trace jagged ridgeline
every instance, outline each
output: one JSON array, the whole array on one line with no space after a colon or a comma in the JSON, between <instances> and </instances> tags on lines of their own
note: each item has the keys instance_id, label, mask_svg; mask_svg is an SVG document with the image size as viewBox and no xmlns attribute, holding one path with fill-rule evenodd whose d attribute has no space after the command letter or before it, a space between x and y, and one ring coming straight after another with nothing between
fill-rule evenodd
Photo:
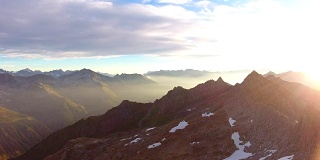
<instances>
[{"instance_id":1,"label":"jagged ridgeline","mask_svg":"<svg viewBox=\"0 0 320 160\"><path fill-rule=\"evenodd\" d=\"M190 89L185 89L181 87L177 87L170 91L166 95L152 103L141 103L124 101L118 106L108 111L103 115L91 117L81 120L74 124L52 134L16 159L27 160L37 160L44 159L48 160L69 159L73 160L84 159L223 159L227 160L238 159L319 159L320 129L319 105L320 92L299 84L287 82L273 76L264 77L253 71L242 83L233 86L226 83L220 78L216 81L211 80Z\"/></svg>"}]
</instances>

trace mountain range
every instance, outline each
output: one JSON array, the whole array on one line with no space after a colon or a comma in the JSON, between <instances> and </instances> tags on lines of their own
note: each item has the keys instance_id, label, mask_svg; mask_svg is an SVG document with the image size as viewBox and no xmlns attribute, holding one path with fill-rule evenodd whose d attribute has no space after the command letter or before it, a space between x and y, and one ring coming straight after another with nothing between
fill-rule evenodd
<instances>
[{"instance_id":1,"label":"mountain range","mask_svg":"<svg viewBox=\"0 0 320 160\"><path fill-rule=\"evenodd\" d=\"M24 69L14 72L12 71L8 71L1 69L0 70L0 74L3 73L9 73L16 76L21 76L25 77L32 76L40 74L47 75L49 75L56 78L60 77L64 75L70 74L71 73L76 71L69 71L71 70L64 71L60 69L56 70L49 71L47 72L43 72L39 70L34 70L34 71L28 68Z\"/></svg>"},{"instance_id":2,"label":"mountain range","mask_svg":"<svg viewBox=\"0 0 320 160\"><path fill-rule=\"evenodd\" d=\"M74 124L51 134L24 154L14 159L21 160L52 160L117 159L223 159L227 160L242 159L257 159L262 160L279 159L283 160L300 159L308 159L315 160L319 158L320 130L319 104L320 92L298 83L288 82L272 75L264 76L254 71L246 77L242 83L231 85L225 82L220 77L217 81L211 80L192 88L188 89L177 86L161 98L156 100L152 103L139 103L126 100L116 107L112 108L102 115L82 119Z\"/></svg>"},{"instance_id":3,"label":"mountain range","mask_svg":"<svg viewBox=\"0 0 320 160\"><path fill-rule=\"evenodd\" d=\"M272 76L278 77L284 80L291 82L295 82L303 84L312 88L320 90L320 85L318 81L313 79L307 73L301 72L297 72L290 71L286 72L277 74L273 72L268 72L268 73L263 76L265 76L274 75Z\"/></svg>"},{"instance_id":4,"label":"mountain range","mask_svg":"<svg viewBox=\"0 0 320 160\"><path fill-rule=\"evenodd\" d=\"M143 76L165 86L167 91L168 90L176 86L182 86L186 88L190 88L204 81L211 79L216 79L222 77L231 84L235 84L240 82L252 71L248 70L226 71L221 72L217 72L203 71L191 69L187 69L185 70L168 70L150 71L144 74L129 74L131 79L135 75ZM320 89L320 85L314 80L312 80L308 74L304 72L299 72L291 71L280 73L275 73L271 71L263 75L265 76L272 75L280 78L287 81L291 82L295 82L303 84L312 88ZM56 78L73 73L74 72L78 72L79 70L72 71L70 70L63 71L62 69L58 69L44 72L39 70L32 70L28 68L14 72L12 71L7 71L0 68L0 73L8 73L17 76L27 77L41 74L42 75L48 75ZM101 75L109 77L113 77L120 74L115 75L107 73L95 72Z\"/></svg>"},{"instance_id":5,"label":"mountain range","mask_svg":"<svg viewBox=\"0 0 320 160\"><path fill-rule=\"evenodd\" d=\"M160 85L147 78L142 75L134 74L123 74L112 77L105 76L87 69L83 69L57 78L49 75L39 74L31 76L19 76L9 73L4 73L0 74L0 107L11 111L2 114L16 113L17 117L9 116L20 121L8 121L6 116L0 116L1 126L4 132L0 132L1 142L7 141L4 143L0 143L0 155L4 157L13 157L25 152L29 148L53 132L72 124L83 118L95 115L99 115L116 106L124 99L136 101L149 102L161 97L162 93L158 91L163 89ZM152 88L158 92L149 92L147 88ZM24 136L29 135L32 137L38 137L32 139ZM23 115L31 118L18 118ZM16 133L11 135L9 129ZM28 128L19 127L22 125ZM38 127L39 130L33 129Z\"/></svg>"},{"instance_id":6,"label":"mountain range","mask_svg":"<svg viewBox=\"0 0 320 160\"><path fill-rule=\"evenodd\" d=\"M206 71L202 71L190 69L185 69L187 70L166 70L154 71L150 71L143 75L148 76L164 76L169 77L167 76L174 77L196 77L207 76L209 74L213 74L213 72Z\"/></svg>"},{"instance_id":7,"label":"mountain range","mask_svg":"<svg viewBox=\"0 0 320 160\"><path fill-rule=\"evenodd\" d=\"M51 133L55 135L61 128L65 139L59 139L60 135L48 140L57 148L44 147L43 154L39 151L39 156L45 157L63 149L65 143L81 137L86 137L98 139L108 139L110 135L128 136L144 128L163 127L182 117L187 117L196 110L202 114L210 116L225 106L231 99L235 99L233 103L245 103L247 98L238 95L255 94L259 85L255 86L257 82L266 89L277 91L286 87L285 92L299 93L300 97L288 98L278 93L269 93L264 96L260 95L260 100L266 99L263 105L270 105L281 101L284 105L291 104L292 99L307 98L317 92L298 83L306 85L312 88L317 88L310 84L301 72L289 72L278 74L270 72L262 76L253 71L242 83L231 85L218 78L217 81L209 80L222 73L205 71L189 70L148 72L147 74L118 74L110 76L85 69L77 71L68 71L56 70L49 72L34 71L27 69L15 73L8 71L0 70L0 120L1 124L0 139L0 159L12 158L22 154ZM145 106L131 111L127 107L128 105L139 106ZM266 96L270 94L276 94L280 98L275 100ZM228 73L225 75L231 77L245 72ZM239 91L239 86L247 86L242 88L251 88L246 91ZM206 112L199 106L211 106L206 108L212 112ZM199 81L208 81L195 87L188 87L199 83ZM112 122L95 122L105 118ZM98 116L107 111L108 117ZM310 103L300 99L301 103L305 104ZM73 133L65 129L72 127ZM170 91L174 86L178 86L179 82L183 87L175 87ZM89 116L105 117L103 118L93 118ZM112 141L113 146L120 144ZM278 88L269 87L278 84ZM107 129L101 131L98 126ZM289 102L282 102L281 97ZM113 109L116 115L110 114ZM122 108L121 112L116 108ZM87 129L87 125L92 126ZM143 137L138 137L145 141ZM290 83L284 81L296 82ZM247 104L252 106L256 104ZM287 116L286 113L280 113ZM299 109L298 112L304 109Z\"/></svg>"}]
</instances>

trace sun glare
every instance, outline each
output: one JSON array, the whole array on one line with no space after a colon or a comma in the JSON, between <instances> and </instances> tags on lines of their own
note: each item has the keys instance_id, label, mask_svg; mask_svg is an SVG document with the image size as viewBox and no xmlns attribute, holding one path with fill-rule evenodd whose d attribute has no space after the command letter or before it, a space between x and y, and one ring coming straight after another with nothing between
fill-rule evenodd
<instances>
[{"instance_id":1,"label":"sun glare","mask_svg":"<svg viewBox=\"0 0 320 160\"><path fill-rule=\"evenodd\" d=\"M307 73L308 77L310 80L311 81L314 83L316 83L320 85L320 76L319 72L315 71L308 71Z\"/></svg>"}]
</instances>

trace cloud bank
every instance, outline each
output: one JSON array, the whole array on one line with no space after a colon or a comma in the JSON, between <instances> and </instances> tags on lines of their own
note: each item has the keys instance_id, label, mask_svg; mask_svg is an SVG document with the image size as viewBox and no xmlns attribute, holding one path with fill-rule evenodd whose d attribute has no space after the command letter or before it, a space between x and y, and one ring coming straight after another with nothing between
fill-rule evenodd
<instances>
[{"instance_id":1,"label":"cloud bank","mask_svg":"<svg viewBox=\"0 0 320 160\"><path fill-rule=\"evenodd\" d=\"M184 12L188 12L177 6L161 7L157 7L149 5L135 4L115 5L111 2L78 0L61 0L57 1L43 0L18 1L4 0L1 3L0 16L0 55L14 57L19 56L31 58L32 57L84 57L139 54L152 54L169 51L184 50L190 46L180 39L173 35L178 33L187 28L191 22L187 19L177 19L166 14L167 11Z\"/></svg>"},{"instance_id":2,"label":"cloud bank","mask_svg":"<svg viewBox=\"0 0 320 160\"><path fill-rule=\"evenodd\" d=\"M47 59L83 57L105 57L127 55L178 56L194 57L199 56L209 57L218 55L230 57L248 56L265 59L272 61L275 56L283 58L289 56L299 60L302 56L314 58L314 54L320 51L316 40L320 37L319 31L320 27L316 19L319 13L314 0L282 2L274 0L238 1L213 1L205 0L201 1L189 0L144 0L138 3L122 1L82 0L58 0L54 1L48 0L1 0L0 11L0 57L42 58Z\"/></svg>"}]
</instances>

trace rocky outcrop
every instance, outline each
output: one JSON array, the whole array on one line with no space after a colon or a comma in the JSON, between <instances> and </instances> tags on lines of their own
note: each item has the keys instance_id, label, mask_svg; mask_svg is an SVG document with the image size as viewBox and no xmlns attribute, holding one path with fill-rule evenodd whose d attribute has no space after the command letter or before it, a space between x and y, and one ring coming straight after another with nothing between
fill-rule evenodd
<instances>
[{"instance_id":1,"label":"rocky outcrop","mask_svg":"<svg viewBox=\"0 0 320 160\"><path fill-rule=\"evenodd\" d=\"M188 117L183 120L189 124L183 129L177 130L173 133L169 131L174 127L178 125L182 120L180 119L175 120L163 126L148 130L148 128L136 132L132 132L119 136L113 136L106 138L99 139L93 138L78 138L70 141L59 151L55 154L48 156L45 160L67 159L74 160L97 159L108 159L112 160L117 159L130 159L134 160L145 159L223 159L231 155L236 148L233 144L233 140L230 138L232 133L231 127L229 126L227 114L223 111L216 112L214 116L208 117L202 117L200 112L197 111L196 117Z\"/></svg>"}]
</instances>

